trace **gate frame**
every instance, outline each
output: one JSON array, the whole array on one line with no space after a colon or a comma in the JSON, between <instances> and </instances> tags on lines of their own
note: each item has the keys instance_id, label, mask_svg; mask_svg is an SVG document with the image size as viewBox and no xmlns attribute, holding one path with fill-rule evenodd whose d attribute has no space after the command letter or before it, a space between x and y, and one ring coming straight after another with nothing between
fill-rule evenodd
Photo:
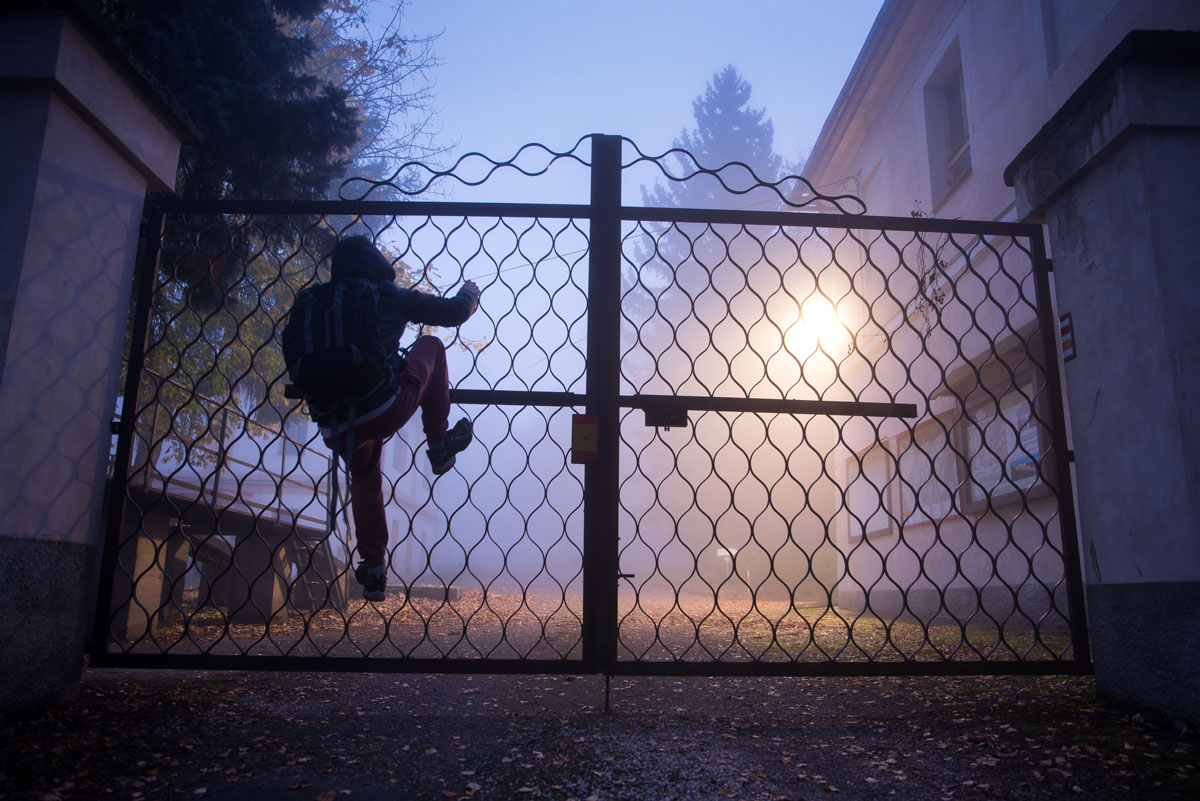
<instances>
[{"instance_id":1,"label":"gate frame","mask_svg":"<svg viewBox=\"0 0 1200 801\"><path fill-rule=\"evenodd\" d=\"M170 197L147 203L137 265L131 339L121 418L112 426L118 442L105 504L106 527L92 635L86 649L91 667L304 671L681 676L899 676L1064 675L1093 673L1088 635L1071 464L1066 431L1060 353L1043 229L1039 224L780 211L719 210L624 207L621 201L624 136L591 134L590 204L557 204L342 200L302 201L188 201ZM468 216L589 220L586 392L451 389L451 403L583 408L598 420L597 458L584 466L582 659L500 659L119 653L107 650L120 535L124 524L131 452L165 215L173 213L388 216ZM602 433L620 430L621 409L916 417L915 404L620 394L621 224L627 222L730 224L1003 236L1029 239L1052 435L1072 659L1037 660L809 662L647 661L618 659L619 507L619 438Z\"/></svg>"}]
</instances>

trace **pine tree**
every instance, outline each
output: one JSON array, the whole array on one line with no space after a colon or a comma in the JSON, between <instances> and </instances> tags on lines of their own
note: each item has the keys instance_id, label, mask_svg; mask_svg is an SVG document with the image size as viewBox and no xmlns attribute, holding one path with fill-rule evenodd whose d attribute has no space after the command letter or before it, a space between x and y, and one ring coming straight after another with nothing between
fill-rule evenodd
<instances>
[{"instance_id":1,"label":"pine tree","mask_svg":"<svg viewBox=\"0 0 1200 801\"><path fill-rule=\"evenodd\" d=\"M315 198L325 193L332 179L343 171L349 154L358 139L360 119L347 90L319 80L305 69L314 46L308 39L289 35L279 18L310 19L322 11L322 0L91 0L114 37L147 72L166 89L199 131L200 141L186 143L181 153L176 194L191 198Z\"/></svg>"},{"instance_id":2,"label":"pine tree","mask_svg":"<svg viewBox=\"0 0 1200 801\"><path fill-rule=\"evenodd\" d=\"M750 189L755 183L747 167L762 181L772 182L778 179L783 165L781 157L774 152L774 126L764 110L749 106L752 88L731 64L713 76L703 94L693 100L694 129L684 130L673 142L673 148L687 153L671 152L670 175L676 178L692 175L699 168L719 171L720 178L735 192ZM714 178L705 174L682 182L671 180L641 190L646 205L688 208L727 208L745 203L745 199L727 190ZM736 162L746 165L722 168Z\"/></svg>"},{"instance_id":3,"label":"pine tree","mask_svg":"<svg viewBox=\"0 0 1200 801\"><path fill-rule=\"evenodd\" d=\"M694 129L681 131L663 163L668 180L641 189L646 206L682 208L732 208L752 206L759 211L785 207L776 191L754 187L779 180L785 162L774 151L774 126L764 110L749 106L752 89L732 64L714 75L703 93L693 100ZM738 226L707 226L696 224L645 224L642 236L633 238L632 263L625 268L626 300L633 314L651 315L652 298L665 286L681 282L711 281L715 269L728 257L728 239L738 233Z\"/></svg>"},{"instance_id":4,"label":"pine tree","mask_svg":"<svg viewBox=\"0 0 1200 801\"><path fill-rule=\"evenodd\" d=\"M695 366L697 355L709 347L717 313L728 316L731 300L747 295L747 266L738 253L759 230L731 224L643 223L639 232L631 236L623 273L626 368L636 384L662 377L677 391L677 381L698 380L711 392L724 378ZM774 151L774 126L764 110L750 106L751 88L732 65L717 73L693 103L694 128L680 132L664 162L665 181L641 189L646 206L677 208L750 208L769 211L786 208L778 192L760 185L780 180L785 164ZM694 366L673 379L666 377L688 365ZM710 328L707 334L700 335L700 325Z\"/></svg>"},{"instance_id":5,"label":"pine tree","mask_svg":"<svg viewBox=\"0 0 1200 801\"><path fill-rule=\"evenodd\" d=\"M404 63L417 68L432 66L432 57L419 47L405 63L406 45L395 32L399 8L377 42L367 30L362 41L353 40L353 30L366 19L360 4L341 0L90 0L102 22L135 62L166 90L200 135L182 149L175 194L194 199L312 199L328 196L345 175L356 155L379 159L381 121L367 123L414 73L382 74ZM150 315L151 335L145 363L152 374L142 385L143 424L166 421L191 462L212 450L215 411L234 404L264 423L296 418L294 403L282 398L282 360L273 332L298 289L310 280L338 234L328 221L223 215L214 217L170 215L163 230L162 265ZM317 36L305 23L329 23L336 35ZM170 443L159 431L149 438L156 449Z\"/></svg>"}]
</instances>

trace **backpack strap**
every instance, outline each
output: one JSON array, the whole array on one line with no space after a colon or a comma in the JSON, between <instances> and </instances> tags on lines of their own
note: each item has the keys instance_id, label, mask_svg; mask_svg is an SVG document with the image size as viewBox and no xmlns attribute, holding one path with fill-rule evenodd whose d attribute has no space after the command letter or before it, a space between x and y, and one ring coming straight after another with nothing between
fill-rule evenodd
<instances>
[{"instance_id":1,"label":"backpack strap","mask_svg":"<svg viewBox=\"0 0 1200 801\"><path fill-rule=\"evenodd\" d=\"M328 528L331 534L335 529L338 507L340 506L348 535L350 522L347 507L350 503L352 488L350 466L353 456L355 427L354 422L354 403L348 405L348 418L350 425L344 433L346 440L346 455L342 460L345 472L346 500L343 504L339 487L339 463L340 448L343 432L335 433L333 438L331 467L332 499L329 508Z\"/></svg>"},{"instance_id":2,"label":"backpack strap","mask_svg":"<svg viewBox=\"0 0 1200 801\"><path fill-rule=\"evenodd\" d=\"M313 338L312 321L313 310L311 302L305 304L303 310L303 324L302 329L304 337L304 354L311 354L314 350Z\"/></svg>"},{"instance_id":3,"label":"backpack strap","mask_svg":"<svg viewBox=\"0 0 1200 801\"><path fill-rule=\"evenodd\" d=\"M342 302L346 289L345 282L333 282L334 290L334 301L329 311L333 314L332 325L326 329L332 331L332 340L331 345L341 346L345 344L345 332Z\"/></svg>"}]
</instances>

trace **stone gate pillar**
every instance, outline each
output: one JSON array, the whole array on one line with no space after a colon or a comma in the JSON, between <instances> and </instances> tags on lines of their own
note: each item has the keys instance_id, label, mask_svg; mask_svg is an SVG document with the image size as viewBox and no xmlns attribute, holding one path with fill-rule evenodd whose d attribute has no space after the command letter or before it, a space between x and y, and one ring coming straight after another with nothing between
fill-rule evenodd
<instances>
[{"instance_id":1,"label":"stone gate pillar","mask_svg":"<svg viewBox=\"0 0 1200 801\"><path fill-rule=\"evenodd\" d=\"M72 698L82 669L84 643L93 612L105 480L141 210L146 192L173 189L183 125L73 4L48 2L6 4L0 11L0 186L4 193L0 245L0 676L0 714Z\"/></svg>"},{"instance_id":2,"label":"stone gate pillar","mask_svg":"<svg viewBox=\"0 0 1200 801\"><path fill-rule=\"evenodd\" d=\"M1005 171L1006 181L1016 188L1021 217L1043 217L1048 221L1059 311L1072 314L1077 357L1064 364L1073 432L1087 604L1098 689L1103 695L1200 725L1200 458L1200 118L1200 32L1135 31L1120 44Z\"/></svg>"}]
</instances>

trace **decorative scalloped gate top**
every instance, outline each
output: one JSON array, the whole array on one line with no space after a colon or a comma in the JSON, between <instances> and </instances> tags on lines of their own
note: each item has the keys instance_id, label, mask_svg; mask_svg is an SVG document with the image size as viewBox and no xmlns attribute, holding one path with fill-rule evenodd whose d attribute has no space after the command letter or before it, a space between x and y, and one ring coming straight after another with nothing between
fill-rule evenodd
<instances>
[{"instance_id":1,"label":"decorative scalloped gate top","mask_svg":"<svg viewBox=\"0 0 1200 801\"><path fill-rule=\"evenodd\" d=\"M1073 672L1089 669L1048 272L1040 228L1030 225L867 216L856 198L821 196L800 177L764 182L742 164L705 170L681 150L648 157L626 139L596 135L563 154L532 144L504 163L473 154L443 172L410 163L386 181L348 181L336 202L163 202L147 228L127 383L111 475L109 525L92 656L93 665L447 671L802 674ZM328 256L338 237L366 231L411 285L441 292L473 279L484 289L481 311L458 331L439 331L449 346L453 401L475 420L476 442L444 477L430 474L415 423L388 442L384 457L389 520L389 597L364 602L350 572L355 532L326 524L334 498L328 451L296 403L285 398L277 333L297 291L328 276ZM476 186L501 169L538 177L565 160L590 171L590 204L459 203L412 200L445 179ZM778 210L642 208L621 205L622 174L638 166L661 170L666 180L708 181L733 199L767 196ZM594 460L572 460L572 418L595 421Z\"/></svg>"}]
</instances>

